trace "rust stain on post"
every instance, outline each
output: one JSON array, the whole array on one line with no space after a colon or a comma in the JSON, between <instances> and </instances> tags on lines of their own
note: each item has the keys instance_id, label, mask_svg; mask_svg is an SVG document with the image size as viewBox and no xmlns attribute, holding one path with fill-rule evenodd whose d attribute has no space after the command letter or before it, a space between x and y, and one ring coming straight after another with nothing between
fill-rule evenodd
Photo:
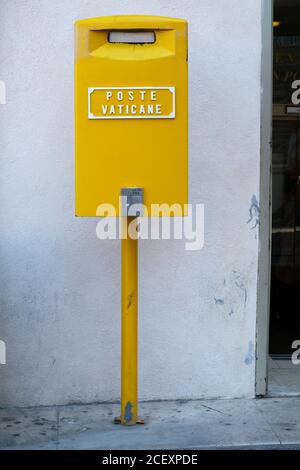
<instances>
[{"instance_id":1,"label":"rust stain on post","mask_svg":"<svg viewBox=\"0 0 300 470\"><path fill-rule=\"evenodd\" d=\"M127 310L131 307L135 293L133 290L128 296L127 299Z\"/></svg>"}]
</instances>

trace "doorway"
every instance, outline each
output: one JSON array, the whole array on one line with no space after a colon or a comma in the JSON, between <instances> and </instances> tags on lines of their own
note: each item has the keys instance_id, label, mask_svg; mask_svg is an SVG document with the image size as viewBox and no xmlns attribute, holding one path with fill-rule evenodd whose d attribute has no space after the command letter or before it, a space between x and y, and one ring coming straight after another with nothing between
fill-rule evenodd
<instances>
[{"instance_id":1,"label":"doorway","mask_svg":"<svg viewBox=\"0 0 300 470\"><path fill-rule=\"evenodd\" d=\"M272 251L271 284L270 323L270 332L269 351L272 357L289 357L292 352L291 345L300 335L300 198L300 122L297 118L289 120L274 118L273 125L272 188Z\"/></svg>"},{"instance_id":2,"label":"doorway","mask_svg":"<svg viewBox=\"0 0 300 470\"><path fill-rule=\"evenodd\" d=\"M300 339L300 109L293 105L291 99L293 90L292 85L295 80L300 80L300 1L275 1L274 17L273 92L273 126L272 169L272 235L270 316L269 339L269 394L273 395L300 394L300 368L293 365L291 359L294 341Z\"/></svg>"}]
</instances>

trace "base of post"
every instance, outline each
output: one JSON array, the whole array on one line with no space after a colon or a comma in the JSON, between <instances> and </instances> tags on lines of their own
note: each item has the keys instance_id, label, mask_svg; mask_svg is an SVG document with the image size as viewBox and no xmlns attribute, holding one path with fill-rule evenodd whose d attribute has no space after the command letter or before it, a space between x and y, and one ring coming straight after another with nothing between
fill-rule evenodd
<instances>
[{"instance_id":1,"label":"base of post","mask_svg":"<svg viewBox=\"0 0 300 470\"><path fill-rule=\"evenodd\" d=\"M145 424L145 420L139 417L137 419L135 423L130 424L122 423L121 417L117 416L119 417L115 417L113 421L114 424L121 424L125 426L132 426L136 424L142 425Z\"/></svg>"}]
</instances>

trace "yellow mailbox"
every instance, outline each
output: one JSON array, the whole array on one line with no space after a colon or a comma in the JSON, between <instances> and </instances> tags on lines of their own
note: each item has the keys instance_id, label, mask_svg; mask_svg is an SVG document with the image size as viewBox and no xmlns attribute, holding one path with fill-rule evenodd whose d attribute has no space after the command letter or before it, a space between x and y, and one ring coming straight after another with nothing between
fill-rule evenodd
<instances>
[{"instance_id":1,"label":"yellow mailbox","mask_svg":"<svg viewBox=\"0 0 300 470\"><path fill-rule=\"evenodd\" d=\"M188 202L187 135L187 25L186 20L138 15L105 17L76 21L75 83L76 191L76 216L98 216L97 208L102 204L112 204L116 215L121 217L125 235L122 239L122 349L121 374L121 413L117 421L130 426L141 421L138 416L137 383L137 361L138 247L137 240L130 238L128 228L138 215L159 216L186 215L186 206ZM120 205L120 195L131 201L124 206ZM145 211L130 211L136 205Z\"/></svg>"},{"instance_id":2,"label":"yellow mailbox","mask_svg":"<svg viewBox=\"0 0 300 470\"><path fill-rule=\"evenodd\" d=\"M184 215L184 205L188 203L187 169L187 22L180 19L136 15L105 17L76 21L75 93L76 135L76 216L95 216L98 205L105 203L113 204L116 209L116 215L121 215L119 209L119 197L122 188L138 187L143 189L143 201L149 215L156 215L151 213L151 204L179 204Z\"/></svg>"}]
</instances>

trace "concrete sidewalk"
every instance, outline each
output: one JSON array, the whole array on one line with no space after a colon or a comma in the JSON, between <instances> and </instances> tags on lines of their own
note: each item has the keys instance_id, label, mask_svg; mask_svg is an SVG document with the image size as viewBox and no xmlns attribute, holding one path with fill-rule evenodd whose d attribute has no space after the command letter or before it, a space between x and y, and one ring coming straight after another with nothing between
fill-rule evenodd
<instances>
[{"instance_id":1,"label":"concrete sidewalk","mask_svg":"<svg viewBox=\"0 0 300 470\"><path fill-rule=\"evenodd\" d=\"M31 408L12 408L0 410L0 449L7 449L206 449L243 448L270 449L287 448L300 449L300 397L285 397L254 400L239 399L233 400L172 401L164 402L149 402L140 404L140 412L146 420L146 424L128 428L112 424L113 417L118 414L119 407L115 404L102 404Z\"/></svg>"}]
</instances>

